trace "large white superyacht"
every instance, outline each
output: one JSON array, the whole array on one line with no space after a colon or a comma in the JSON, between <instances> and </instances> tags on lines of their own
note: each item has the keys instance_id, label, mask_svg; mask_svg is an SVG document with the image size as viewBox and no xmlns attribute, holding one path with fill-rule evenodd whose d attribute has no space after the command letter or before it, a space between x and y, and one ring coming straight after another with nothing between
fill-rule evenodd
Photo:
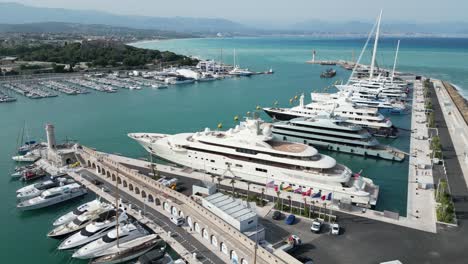
<instances>
[{"instance_id":1,"label":"large white superyacht","mask_svg":"<svg viewBox=\"0 0 468 264\"><path fill-rule=\"evenodd\" d=\"M128 136L137 141L150 153L172 162L198 170L225 177L237 178L244 181L273 186L287 186L297 192L301 192L316 197L318 193L338 201L344 199L358 205L368 207L376 204L378 193L378 188L370 179L353 174L350 169L328 156L322 155L314 148L303 144L278 141L273 138L270 124L263 123L258 119L247 119L234 128L226 131L212 131L207 128L203 132L189 133L182 133L173 135L152 133L132 133Z\"/></svg>"},{"instance_id":2,"label":"large white superyacht","mask_svg":"<svg viewBox=\"0 0 468 264\"><path fill-rule=\"evenodd\" d=\"M346 98L339 98L336 100L332 100L320 102L313 102L306 105L304 102L304 95L302 94L299 100L299 105L291 108L283 108L275 107L262 109L273 119L284 121L299 117L315 117L319 115L330 114L338 117L345 118L349 122L367 128L374 136L397 137L397 130L393 125L391 121L380 114L377 108L360 107Z\"/></svg>"}]
</instances>

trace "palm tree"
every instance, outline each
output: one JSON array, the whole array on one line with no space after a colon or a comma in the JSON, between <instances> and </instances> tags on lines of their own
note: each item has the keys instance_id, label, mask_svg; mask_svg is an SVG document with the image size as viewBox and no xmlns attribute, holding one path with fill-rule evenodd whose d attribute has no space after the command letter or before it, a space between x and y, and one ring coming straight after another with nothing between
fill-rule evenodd
<instances>
[{"instance_id":1,"label":"palm tree","mask_svg":"<svg viewBox=\"0 0 468 264\"><path fill-rule=\"evenodd\" d=\"M289 194L287 197L289 201L290 213L292 213L292 202L291 197Z\"/></svg>"},{"instance_id":2,"label":"palm tree","mask_svg":"<svg viewBox=\"0 0 468 264\"><path fill-rule=\"evenodd\" d=\"M230 184L231 182L232 188L232 196L235 197L235 183L236 183L235 179L231 179Z\"/></svg>"}]
</instances>

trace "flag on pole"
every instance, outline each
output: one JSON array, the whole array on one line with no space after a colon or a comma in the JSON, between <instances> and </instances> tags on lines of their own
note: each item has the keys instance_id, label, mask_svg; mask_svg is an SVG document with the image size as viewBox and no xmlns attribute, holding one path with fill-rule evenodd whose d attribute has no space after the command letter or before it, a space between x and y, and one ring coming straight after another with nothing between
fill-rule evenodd
<instances>
[{"instance_id":1,"label":"flag on pole","mask_svg":"<svg viewBox=\"0 0 468 264\"><path fill-rule=\"evenodd\" d=\"M354 173L353 177L354 175L354 179L358 179L361 175L362 171L362 168L359 172L355 173Z\"/></svg>"},{"instance_id":2,"label":"flag on pole","mask_svg":"<svg viewBox=\"0 0 468 264\"><path fill-rule=\"evenodd\" d=\"M273 181L266 183L266 187L269 188L274 188L275 184L274 185L274 181Z\"/></svg>"},{"instance_id":3,"label":"flag on pole","mask_svg":"<svg viewBox=\"0 0 468 264\"><path fill-rule=\"evenodd\" d=\"M293 190L292 186L288 185L290 186L288 186L284 188L283 189L283 190L288 192L292 192Z\"/></svg>"},{"instance_id":4,"label":"flag on pole","mask_svg":"<svg viewBox=\"0 0 468 264\"><path fill-rule=\"evenodd\" d=\"M313 194L312 198L320 198L321 196L321 192L319 189L319 192L314 194Z\"/></svg>"},{"instance_id":5,"label":"flag on pole","mask_svg":"<svg viewBox=\"0 0 468 264\"><path fill-rule=\"evenodd\" d=\"M312 192L312 188L308 188L310 189L308 190L302 194L305 196L310 196Z\"/></svg>"},{"instance_id":6,"label":"flag on pole","mask_svg":"<svg viewBox=\"0 0 468 264\"><path fill-rule=\"evenodd\" d=\"M283 184L284 183L280 184L279 189L282 190L283 190Z\"/></svg>"},{"instance_id":7,"label":"flag on pole","mask_svg":"<svg viewBox=\"0 0 468 264\"><path fill-rule=\"evenodd\" d=\"M332 196L332 193L329 193L327 197L327 200L331 200Z\"/></svg>"},{"instance_id":8,"label":"flag on pole","mask_svg":"<svg viewBox=\"0 0 468 264\"><path fill-rule=\"evenodd\" d=\"M275 185L274 188L275 192L278 192L279 190L279 189L278 185Z\"/></svg>"},{"instance_id":9,"label":"flag on pole","mask_svg":"<svg viewBox=\"0 0 468 264\"><path fill-rule=\"evenodd\" d=\"M302 193L302 187L297 188L295 191L294 189L294 193Z\"/></svg>"}]
</instances>

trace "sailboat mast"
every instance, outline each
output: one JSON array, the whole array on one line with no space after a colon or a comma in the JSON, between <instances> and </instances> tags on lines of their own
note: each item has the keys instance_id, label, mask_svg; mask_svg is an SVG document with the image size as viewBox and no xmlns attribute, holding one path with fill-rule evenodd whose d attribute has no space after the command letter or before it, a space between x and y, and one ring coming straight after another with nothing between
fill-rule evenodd
<instances>
[{"instance_id":1,"label":"sailboat mast","mask_svg":"<svg viewBox=\"0 0 468 264\"><path fill-rule=\"evenodd\" d=\"M223 50L221 47L220 54L221 58L220 59L220 65L221 63L220 67L222 68L220 68L221 72L224 72L223 68L224 70L223 63ZM218 71L219 73L219 70Z\"/></svg>"},{"instance_id":2,"label":"sailboat mast","mask_svg":"<svg viewBox=\"0 0 468 264\"><path fill-rule=\"evenodd\" d=\"M371 80L373 78L375 65L376 55L378 43L380 31L380 26L382 14L383 11L381 9L379 16L377 24L376 34L375 39L373 50L372 58L371 63L371 67L369 76Z\"/></svg>"},{"instance_id":3,"label":"sailboat mast","mask_svg":"<svg viewBox=\"0 0 468 264\"><path fill-rule=\"evenodd\" d=\"M235 69L236 65L236 49L234 49L233 56L234 65L233 65Z\"/></svg>"},{"instance_id":4,"label":"sailboat mast","mask_svg":"<svg viewBox=\"0 0 468 264\"><path fill-rule=\"evenodd\" d=\"M116 229L117 243L117 247L119 247L119 202L119 190L118 183L119 175L119 171L117 168L116 172L117 176L116 179L116 183L115 188L116 186L116 196L115 200L116 210Z\"/></svg>"},{"instance_id":5,"label":"sailboat mast","mask_svg":"<svg viewBox=\"0 0 468 264\"><path fill-rule=\"evenodd\" d=\"M393 83L395 75L395 72L397 60L399 51L400 41L401 40L398 40L397 45L395 57L394 62L391 78L391 82Z\"/></svg>"}]
</instances>

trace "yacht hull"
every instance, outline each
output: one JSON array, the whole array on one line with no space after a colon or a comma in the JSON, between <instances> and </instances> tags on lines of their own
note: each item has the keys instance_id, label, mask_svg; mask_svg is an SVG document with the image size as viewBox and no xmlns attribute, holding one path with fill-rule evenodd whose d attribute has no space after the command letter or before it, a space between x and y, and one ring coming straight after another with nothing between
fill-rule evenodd
<instances>
[{"instance_id":1,"label":"yacht hull","mask_svg":"<svg viewBox=\"0 0 468 264\"><path fill-rule=\"evenodd\" d=\"M47 201L36 204L31 205L21 206L21 204L18 205L17 208L23 211L30 210L38 209L46 207L63 202L70 200L74 198L82 196L86 194L88 190L84 189L80 189L80 190L75 192L60 196L54 199L51 199Z\"/></svg>"}]
</instances>

